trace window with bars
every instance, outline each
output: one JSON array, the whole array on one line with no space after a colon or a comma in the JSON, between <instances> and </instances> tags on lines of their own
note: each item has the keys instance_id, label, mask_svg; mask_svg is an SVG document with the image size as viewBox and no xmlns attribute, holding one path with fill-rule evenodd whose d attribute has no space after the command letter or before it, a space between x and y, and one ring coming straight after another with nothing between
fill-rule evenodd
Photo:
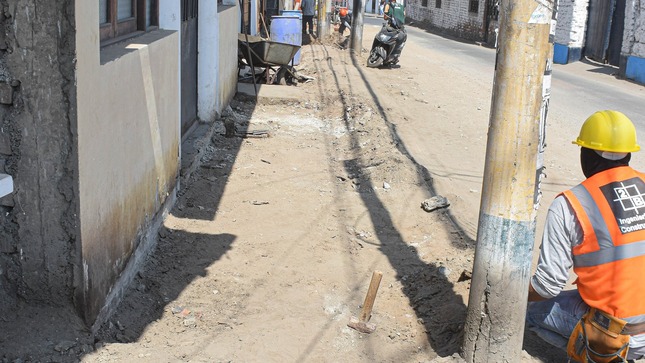
<instances>
[{"instance_id":1,"label":"window with bars","mask_svg":"<svg viewBox=\"0 0 645 363\"><path fill-rule=\"evenodd\" d=\"M158 28L158 0L99 0L99 15L100 37L101 42L105 44L142 32Z\"/></svg>"},{"instance_id":2,"label":"window with bars","mask_svg":"<svg viewBox=\"0 0 645 363\"><path fill-rule=\"evenodd\" d=\"M469 7L469 12L472 13L478 13L479 11L479 0L470 0Z\"/></svg>"},{"instance_id":3,"label":"window with bars","mask_svg":"<svg viewBox=\"0 0 645 363\"><path fill-rule=\"evenodd\" d=\"M442 0L436 0L435 7L437 8L441 8L442 6Z\"/></svg>"},{"instance_id":4,"label":"window with bars","mask_svg":"<svg viewBox=\"0 0 645 363\"><path fill-rule=\"evenodd\" d=\"M428 5L428 0L421 0L421 6L423 7L427 7Z\"/></svg>"}]
</instances>

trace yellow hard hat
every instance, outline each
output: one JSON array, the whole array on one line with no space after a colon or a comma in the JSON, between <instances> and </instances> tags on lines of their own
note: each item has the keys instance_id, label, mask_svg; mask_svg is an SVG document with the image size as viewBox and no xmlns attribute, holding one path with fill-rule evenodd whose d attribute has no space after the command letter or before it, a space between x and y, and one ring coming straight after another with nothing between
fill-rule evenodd
<instances>
[{"instance_id":1,"label":"yellow hard hat","mask_svg":"<svg viewBox=\"0 0 645 363\"><path fill-rule=\"evenodd\" d=\"M595 150L619 153L626 153L639 151L641 147L637 144L635 127L628 117L621 112L609 110L596 112L586 119L581 128L579 136L573 143L583 147Z\"/></svg>"}]
</instances>

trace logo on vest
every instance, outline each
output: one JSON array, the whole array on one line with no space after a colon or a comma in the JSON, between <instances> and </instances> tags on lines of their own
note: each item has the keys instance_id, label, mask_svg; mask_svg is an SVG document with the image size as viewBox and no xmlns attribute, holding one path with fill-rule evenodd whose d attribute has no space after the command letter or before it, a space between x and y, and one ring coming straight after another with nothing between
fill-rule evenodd
<instances>
[{"instance_id":1,"label":"logo on vest","mask_svg":"<svg viewBox=\"0 0 645 363\"><path fill-rule=\"evenodd\" d=\"M600 188L608 202L612 210L622 234L644 230L645 228L645 183L639 178L633 178L624 181L614 182L606 185Z\"/></svg>"}]
</instances>

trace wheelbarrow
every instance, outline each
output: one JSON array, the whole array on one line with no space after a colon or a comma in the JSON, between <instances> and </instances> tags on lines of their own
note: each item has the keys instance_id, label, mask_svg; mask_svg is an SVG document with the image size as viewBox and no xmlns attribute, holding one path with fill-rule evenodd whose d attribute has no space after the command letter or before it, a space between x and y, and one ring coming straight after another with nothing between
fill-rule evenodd
<instances>
[{"instance_id":1,"label":"wheelbarrow","mask_svg":"<svg viewBox=\"0 0 645 363\"><path fill-rule=\"evenodd\" d=\"M301 46L271 41L257 36L248 36L248 44L247 46L246 36L240 33L238 36L238 55L239 59L249 66L265 68L260 78L265 79L267 84L278 83L283 79L290 77L298 78L293 67L289 65Z\"/></svg>"}]
</instances>

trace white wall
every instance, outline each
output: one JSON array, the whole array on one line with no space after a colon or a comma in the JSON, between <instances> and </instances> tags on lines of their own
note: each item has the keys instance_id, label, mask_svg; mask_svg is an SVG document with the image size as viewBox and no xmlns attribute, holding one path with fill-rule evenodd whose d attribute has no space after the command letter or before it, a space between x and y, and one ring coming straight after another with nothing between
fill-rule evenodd
<instances>
[{"instance_id":1,"label":"white wall","mask_svg":"<svg viewBox=\"0 0 645 363\"><path fill-rule=\"evenodd\" d=\"M625 12L625 17L623 41L621 52L622 54L645 58L645 0L627 0Z\"/></svg>"},{"instance_id":2,"label":"white wall","mask_svg":"<svg viewBox=\"0 0 645 363\"><path fill-rule=\"evenodd\" d=\"M406 16L416 21L425 22L435 27L443 29L452 34L469 39L479 39L483 38L483 16L485 0L480 0L479 4L478 13L469 13L469 1L463 0L459 1L451 0L443 0L441 3L441 8L436 8L436 0L427 0L427 6L422 6L422 0L406 0Z\"/></svg>"},{"instance_id":3,"label":"white wall","mask_svg":"<svg viewBox=\"0 0 645 363\"><path fill-rule=\"evenodd\" d=\"M198 119L206 121L214 121L217 111L217 79L219 70L218 63L219 23L220 22L217 9L217 2L210 0L200 0L198 5L199 10L198 27L198 86L197 99Z\"/></svg>"},{"instance_id":4,"label":"white wall","mask_svg":"<svg viewBox=\"0 0 645 363\"><path fill-rule=\"evenodd\" d=\"M558 7L556 33L555 36L555 43L565 45L574 48L580 48L584 46L586 25L588 14L588 6L589 0L577 0L573 1L559 1Z\"/></svg>"},{"instance_id":5,"label":"white wall","mask_svg":"<svg viewBox=\"0 0 645 363\"><path fill-rule=\"evenodd\" d=\"M219 48L217 60L218 80L216 101L216 108L219 113L228 104L235 94L237 90L238 62L237 52L238 46L238 36L241 23L240 20L240 10L238 5L222 6L218 11L218 19L217 23L219 28L217 43Z\"/></svg>"},{"instance_id":6,"label":"white wall","mask_svg":"<svg viewBox=\"0 0 645 363\"><path fill-rule=\"evenodd\" d=\"M133 277L133 267L142 255L139 251L149 249L156 243L156 233L147 233L156 228L174 200L178 184L180 135L179 130L179 37L177 31L159 30L102 48L100 46L98 27L98 8L95 2L75 1L76 18L77 80L77 117L78 171L80 239L83 270L81 292L77 294L87 322L104 316L123 291L122 281ZM162 19L170 18L164 11L169 8L161 6ZM166 0L160 3L168 6L172 1Z\"/></svg>"}]
</instances>

